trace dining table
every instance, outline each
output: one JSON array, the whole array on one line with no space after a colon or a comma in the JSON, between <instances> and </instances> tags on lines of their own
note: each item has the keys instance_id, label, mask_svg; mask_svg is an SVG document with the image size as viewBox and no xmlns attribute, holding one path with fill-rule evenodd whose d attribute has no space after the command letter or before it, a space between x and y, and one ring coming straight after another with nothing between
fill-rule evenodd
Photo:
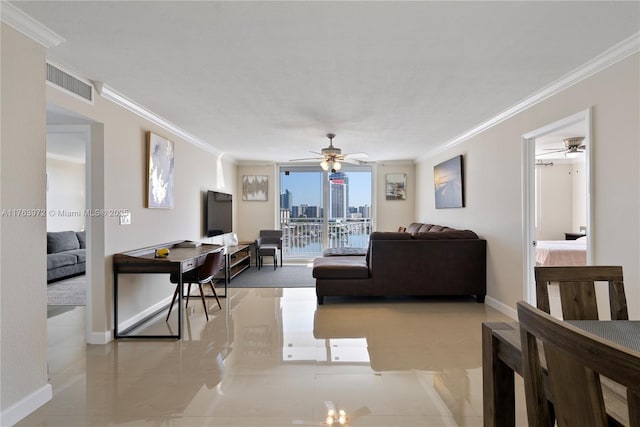
<instances>
[{"instance_id":1,"label":"dining table","mask_svg":"<svg viewBox=\"0 0 640 427\"><path fill-rule=\"evenodd\" d=\"M483 399L483 421L485 427L500 426L515 426L515 394L514 373L523 376L522 351L519 322L483 322L482 327ZM640 321L618 320L585 320L581 321L567 321L575 326L600 337L631 349L640 352ZM610 417L621 425L628 425L628 417L626 388L602 376L601 381L605 406ZM541 358L544 364L543 354Z\"/></svg>"}]
</instances>

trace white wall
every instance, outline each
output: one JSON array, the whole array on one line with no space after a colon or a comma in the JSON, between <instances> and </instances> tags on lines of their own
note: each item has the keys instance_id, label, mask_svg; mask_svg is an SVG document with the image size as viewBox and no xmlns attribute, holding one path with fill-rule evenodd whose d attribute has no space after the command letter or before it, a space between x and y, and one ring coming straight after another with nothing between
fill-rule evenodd
<instances>
[{"instance_id":1,"label":"white wall","mask_svg":"<svg viewBox=\"0 0 640 427\"><path fill-rule=\"evenodd\" d=\"M239 241L254 241L258 236L261 229L279 229L279 193L278 170L277 165L273 164L257 163L255 164L246 164L238 165L237 170L235 193L237 196L234 200L237 211L237 222L233 225L237 232ZM268 188L267 201L246 201L242 200L242 176L259 175L268 176Z\"/></svg>"},{"instance_id":2,"label":"white wall","mask_svg":"<svg viewBox=\"0 0 640 427\"><path fill-rule=\"evenodd\" d=\"M472 229L488 241L487 267L488 297L515 310L516 301L524 298L523 270L522 193L523 134L589 108L593 107L592 136L594 230L590 230L594 264L614 264L623 265L630 318L640 317L640 247L638 243L640 236L640 151L639 100L640 54L635 54L550 98L448 150L420 162L416 171L418 186L417 219L462 228ZM435 210L432 181L433 165L459 154L465 154L466 209Z\"/></svg>"},{"instance_id":3,"label":"white wall","mask_svg":"<svg viewBox=\"0 0 640 427\"><path fill-rule=\"evenodd\" d=\"M587 227L587 176L585 167L586 165L583 158L581 161L574 163L571 171L573 180L572 184L572 232L579 232L580 227Z\"/></svg>"},{"instance_id":4,"label":"white wall","mask_svg":"<svg viewBox=\"0 0 640 427\"><path fill-rule=\"evenodd\" d=\"M1 27L1 75L0 196L0 207L4 210L25 209L37 212L35 216L5 214L0 217L0 425L7 426L12 424L51 398L51 387L47 384L46 277L46 215L37 214L45 209L45 133L46 127L45 104L45 49L3 23Z\"/></svg>"},{"instance_id":5,"label":"white wall","mask_svg":"<svg viewBox=\"0 0 640 427\"><path fill-rule=\"evenodd\" d=\"M398 227L406 227L415 220L416 194L415 166L413 162L383 162L376 165L374 169L376 176L376 193L375 229L378 231L397 231ZM386 200L385 195L385 176L390 173L403 173L407 175L406 200Z\"/></svg>"},{"instance_id":6,"label":"white wall","mask_svg":"<svg viewBox=\"0 0 640 427\"><path fill-rule=\"evenodd\" d=\"M564 240L564 233L573 231L572 223L573 217L573 186L572 165L568 163L562 163L554 162L553 166L536 166L537 179L536 183L538 196L536 208L538 212L536 234L536 240Z\"/></svg>"},{"instance_id":7,"label":"white wall","mask_svg":"<svg viewBox=\"0 0 640 427\"><path fill-rule=\"evenodd\" d=\"M85 171L85 164L57 159L48 157L46 162L47 184L46 201L47 213L47 231L61 231L70 230L79 231L85 228L86 188Z\"/></svg>"}]
</instances>

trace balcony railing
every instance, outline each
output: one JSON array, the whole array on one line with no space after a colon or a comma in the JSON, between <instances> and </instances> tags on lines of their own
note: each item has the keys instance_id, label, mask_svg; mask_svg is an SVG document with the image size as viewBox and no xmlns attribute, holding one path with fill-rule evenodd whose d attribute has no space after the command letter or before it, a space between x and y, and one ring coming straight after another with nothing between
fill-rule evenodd
<instances>
[{"instance_id":1,"label":"balcony railing","mask_svg":"<svg viewBox=\"0 0 640 427\"><path fill-rule=\"evenodd\" d=\"M312 258L322 255L324 239L324 220L320 218L287 218L286 222L281 223L281 228L283 232L283 249L284 257L292 259L299 258ZM333 219L328 221L328 247L332 248L347 247L368 247L371 230L371 218L358 218L356 219Z\"/></svg>"}]
</instances>

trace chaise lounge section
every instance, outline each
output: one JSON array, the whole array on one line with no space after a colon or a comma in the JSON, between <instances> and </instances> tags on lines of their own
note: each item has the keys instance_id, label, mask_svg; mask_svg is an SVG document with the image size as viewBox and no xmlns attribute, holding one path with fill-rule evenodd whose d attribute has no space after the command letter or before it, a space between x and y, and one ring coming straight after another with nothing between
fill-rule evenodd
<instances>
[{"instance_id":1,"label":"chaise lounge section","mask_svg":"<svg viewBox=\"0 0 640 427\"><path fill-rule=\"evenodd\" d=\"M316 293L319 304L323 304L325 296L453 296L474 295L478 302L483 302L486 294L486 241L470 230L457 230L447 227L428 224L414 223L409 226L406 232L373 232L370 237L370 244L366 256L329 256L314 259L313 276L316 280Z\"/></svg>"}]
</instances>

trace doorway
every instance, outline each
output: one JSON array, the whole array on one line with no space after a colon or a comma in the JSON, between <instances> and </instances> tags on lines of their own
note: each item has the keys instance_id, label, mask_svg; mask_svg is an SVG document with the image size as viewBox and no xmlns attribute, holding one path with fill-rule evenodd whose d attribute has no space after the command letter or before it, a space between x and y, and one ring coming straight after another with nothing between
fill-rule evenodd
<instances>
[{"instance_id":1,"label":"doorway","mask_svg":"<svg viewBox=\"0 0 640 427\"><path fill-rule=\"evenodd\" d=\"M84 145L84 168L85 172L84 197L84 205L80 212L104 212L104 125L91 119L53 104L47 104L47 136L56 135L55 139L64 139L65 133L72 139L82 140ZM90 344L104 344L110 341L111 337L110 329L107 324L107 304L105 300L105 272L104 217L100 216L83 214L86 233L86 279L85 332L85 341ZM64 208L56 207L56 216L58 211L64 212ZM78 209L71 209L71 214L75 213ZM55 184L49 181L50 186Z\"/></svg>"},{"instance_id":2,"label":"doorway","mask_svg":"<svg viewBox=\"0 0 640 427\"><path fill-rule=\"evenodd\" d=\"M593 145L591 134L591 110L588 109L523 135L523 206L524 282L525 288L523 292L527 301L535 305L536 299L534 269L535 265L591 265L593 242L591 190L591 152Z\"/></svg>"},{"instance_id":3,"label":"doorway","mask_svg":"<svg viewBox=\"0 0 640 427\"><path fill-rule=\"evenodd\" d=\"M323 171L320 166L281 166L279 175L280 193L280 226L283 231L283 246L284 258L292 260L306 260L321 256L324 249L329 248L354 247L367 247L370 233L372 229L372 170L370 166L360 166L345 165L338 171Z\"/></svg>"}]
</instances>

